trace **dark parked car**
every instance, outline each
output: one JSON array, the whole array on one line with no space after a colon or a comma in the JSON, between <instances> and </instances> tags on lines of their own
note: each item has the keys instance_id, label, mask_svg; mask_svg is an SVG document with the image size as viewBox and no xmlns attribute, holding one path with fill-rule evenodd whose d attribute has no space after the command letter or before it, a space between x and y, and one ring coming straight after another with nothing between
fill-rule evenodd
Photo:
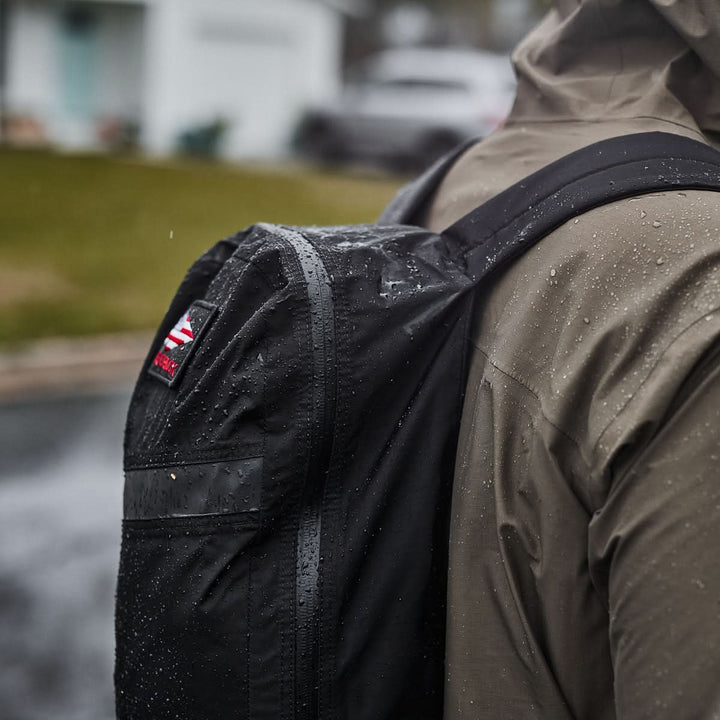
<instances>
[{"instance_id":1,"label":"dark parked car","mask_svg":"<svg viewBox=\"0 0 720 720\"><path fill-rule=\"evenodd\" d=\"M373 160L388 164L425 165L466 138L484 136L503 122L511 106L515 87L515 79L508 57L469 49L408 48L388 50L372 57L361 65L338 98L324 106L311 109L300 123L296 137L296 149L302 154L315 160L334 163L354 159Z\"/></svg>"}]
</instances>

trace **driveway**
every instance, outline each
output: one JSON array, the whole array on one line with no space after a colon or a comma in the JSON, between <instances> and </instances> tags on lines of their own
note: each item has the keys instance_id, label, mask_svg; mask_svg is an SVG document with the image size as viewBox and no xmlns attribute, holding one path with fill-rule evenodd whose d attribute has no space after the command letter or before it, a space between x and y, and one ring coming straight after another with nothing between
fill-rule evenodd
<instances>
[{"instance_id":1,"label":"driveway","mask_svg":"<svg viewBox=\"0 0 720 720\"><path fill-rule=\"evenodd\" d=\"M113 632L113 611L122 508L122 431L130 390L126 385L89 393L58 394L0 404L0 706L3 720L109 720L114 717L112 677L114 647Z\"/></svg>"}]
</instances>

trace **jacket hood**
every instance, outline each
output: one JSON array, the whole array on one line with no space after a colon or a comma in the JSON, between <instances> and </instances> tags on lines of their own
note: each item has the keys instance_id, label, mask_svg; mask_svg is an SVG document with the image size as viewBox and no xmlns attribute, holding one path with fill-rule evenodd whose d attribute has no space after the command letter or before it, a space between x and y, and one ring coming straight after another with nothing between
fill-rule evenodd
<instances>
[{"instance_id":1,"label":"jacket hood","mask_svg":"<svg viewBox=\"0 0 720 720\"><path fill-rule=\"evenodd\" d=\"M518 94L508 123L520 122L576 120L591 121L637 117L662 118L693 130L699 130L714 144L720 144L720 2L716 0L556 0L555 6L535 30L522 41L512 56L518 78Z\"/></svg>"}]
</instances>

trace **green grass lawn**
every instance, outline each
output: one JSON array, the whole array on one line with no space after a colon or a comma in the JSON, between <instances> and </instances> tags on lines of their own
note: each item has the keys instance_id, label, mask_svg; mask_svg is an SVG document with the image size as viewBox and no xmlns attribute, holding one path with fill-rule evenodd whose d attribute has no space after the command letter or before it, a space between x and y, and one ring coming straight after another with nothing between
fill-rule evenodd
<instances>
[{"instance_id":1,"label":"green grass lawn","mask_svg":"<svg viewBox=\"0 0 720 720\"><path fill-rule=\"evenodd\" d=\"M161 318L186 269L199 254L216 241L258 221L294 224L333 224L372 221L400 185L398 180L306 171L299 169L274 170L206 163L155 163L100 156L69 156L50 153L2 150L0 154L0 345L6 346L41 337L153 329Z\"/></svg>"}]
</instances>

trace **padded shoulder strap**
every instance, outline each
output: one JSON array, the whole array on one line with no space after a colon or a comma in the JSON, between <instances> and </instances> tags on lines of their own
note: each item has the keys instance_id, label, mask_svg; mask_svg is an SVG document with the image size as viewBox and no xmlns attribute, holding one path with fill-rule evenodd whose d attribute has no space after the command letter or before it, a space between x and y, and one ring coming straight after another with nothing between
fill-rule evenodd
<instances>
[{"instance_id":1,"label":"padded shoulder strap","mask_svg":"<svg viewBox=\"0 0 720 720\"><path fill-rule=\"evenodd\" d=\"M418 210L422 207L434 192L455 161L471 146L477 143L479 139L473 139L461 144L439 159L419 176L404 186L400 190L385 209L377 222L381 225L398 224L414 224L413 217Z\"/></svg>"},{"instance_id":2,"label":"padded shoulder strap","mask_svg":"<svg viewBox=\"0 0 720 720\"><path fill-rule=\"evenodd\" d=\"M700 142L673 134L656 132L623 136L593 144L560 159L526 178L468 214L443 232L443 236L453 245L456 252L465 256L471 276L477 280L519 255L552 231L572 218L598 206L620 199L670 189L703 189L720 191L720 152Z\"/></svg>"}]
</instances>

